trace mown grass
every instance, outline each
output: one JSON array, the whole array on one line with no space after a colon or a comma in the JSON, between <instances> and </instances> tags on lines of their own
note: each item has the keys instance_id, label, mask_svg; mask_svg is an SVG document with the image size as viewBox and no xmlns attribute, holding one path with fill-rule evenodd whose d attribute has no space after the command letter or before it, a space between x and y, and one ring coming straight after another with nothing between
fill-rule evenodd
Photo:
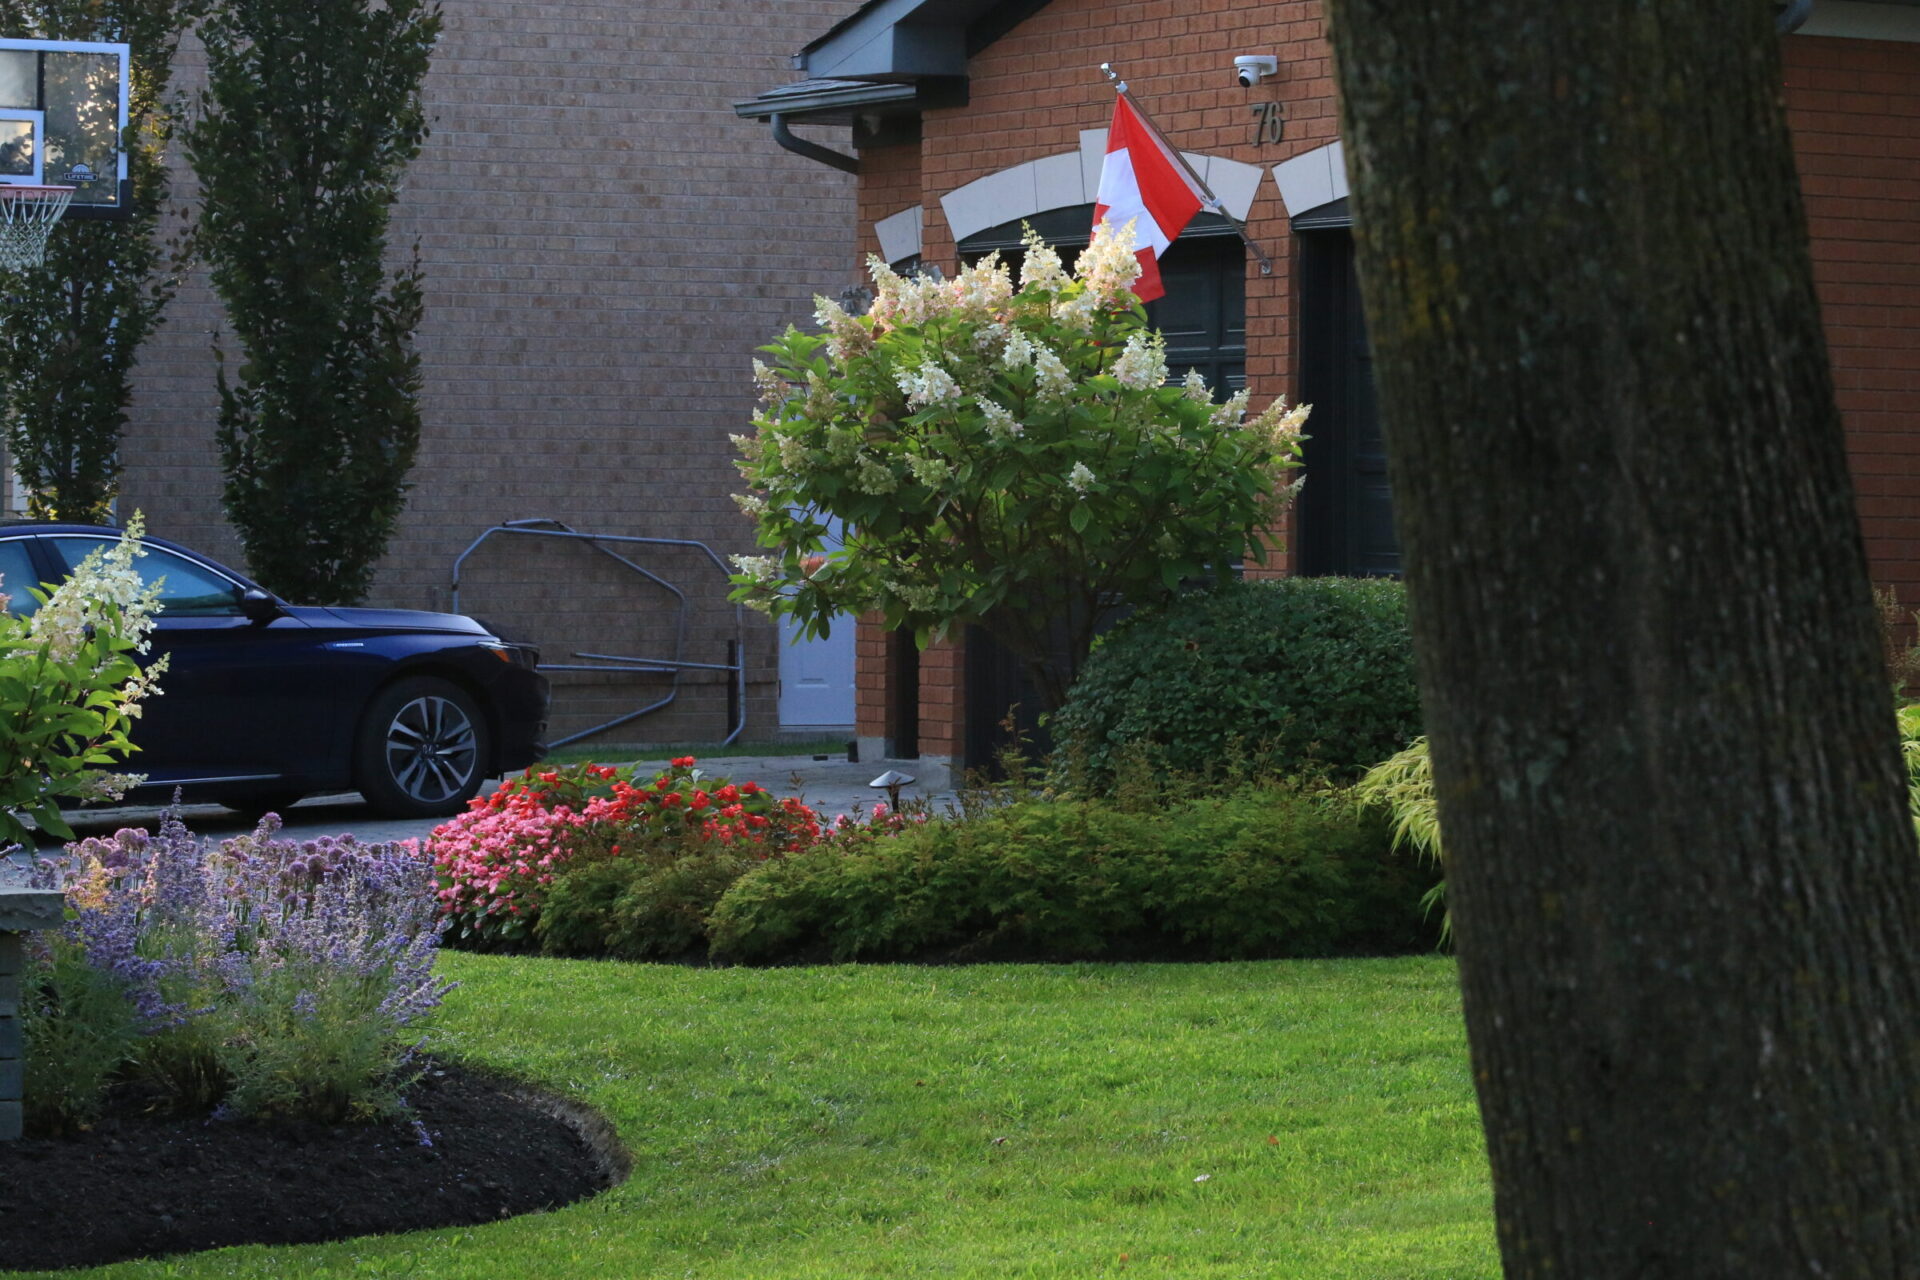
<instances>
[{"instance_id":1,"label":"mown grass","mask_svg":"<svg viewBox=\"0 0 1920 1280\"><path fill-rule=\"evenodd\" d=\"M1442 958L1200 965L881 967L712 970L453 955L444 968L464 985L448 1000L439 1047L528 1076L591 1102L611 1117L635 1159L630 1182L582 1205L487 1226L292 1248L243 1248L75 1274L121 1277L693 1277L702 1280L849 1280L856 1277L1108 1277L1456 1280L1497 1275L1489 1189L1468 1074L1452 963Z\"/></svg>"}]
</instances>

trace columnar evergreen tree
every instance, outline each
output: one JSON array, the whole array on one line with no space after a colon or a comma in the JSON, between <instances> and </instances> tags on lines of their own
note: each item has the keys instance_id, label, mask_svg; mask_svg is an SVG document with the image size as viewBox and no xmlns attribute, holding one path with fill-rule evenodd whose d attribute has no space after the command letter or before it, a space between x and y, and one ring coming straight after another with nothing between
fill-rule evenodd
<instances>
[{"instance_id":1,"label":"columnar evergreen tree","mask_svg":"<svg viewBox=\"0 0 1920 1280\"><path fill-rule=\"evenodd\" d=\"M242 351L238 370L221 373L218 435L226 477L224 500L256 576L277 592L305 601L350 602L363 598L401 508L419 436L419 365L411 340L423 310L418 258L390 274L384 261L390 213L405 166L416 156L427 129L419 93L440 26L440 10L424 0L215 0L201 31L208 59L208 85L183 136L204 197L196 238Z\"/></svg>"},{"instance_id":2,"label":"columnar evergreen tree","mask_svg":"<svg viewBox=\"0 0 1920 1280\"><path fill-rule=\"evenodd\" d=\"M29 493L29 511L35 517L93 521L104 519L119 486L119 446L131 397L131 377L140 346L157 325L176 285L160 226L169 187L163 152L175 121L165 91L179 35L198 9L199 0L8 0L0 5L0 27L8 36L122 42L130 46L128 159L131 215L123 220L66 220L51 234L44 266L18 274L0 292L0 394L11 458Z\"/></svg>"},{"instance_id":3,"label":"columnar evergreen tree","mask_svg":"<svg viewBox=\"0 0 1920 1280\"><path fill-rule=\"evenodd\" d=\"M1706 1277L1909 1277L1920 1254L1920 967L1920 875L1781 99L1782 70L1768 0L1696 0L1683 4L1542 4L1535 0L1330 0L1362 284L1374 342L1449 875L1449 896L1507 1276L1699 1280Z\"/></svg>"}]
</instances>

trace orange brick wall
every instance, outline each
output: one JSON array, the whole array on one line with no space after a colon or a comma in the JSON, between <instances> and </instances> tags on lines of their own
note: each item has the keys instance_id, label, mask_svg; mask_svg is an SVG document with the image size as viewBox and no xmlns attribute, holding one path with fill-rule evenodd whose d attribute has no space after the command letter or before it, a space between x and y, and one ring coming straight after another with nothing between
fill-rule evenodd
<instances>
[{"instance_id":1,"label":"orange brick wall","mask_svg":"<svg viewBox=\"0 0 1920 1280\"><path fill-rule=\"evenodd\" d=\"M873 226L877 221L924 202L920 150L917 146L895 146L868 151L862 155L857 194L859 224L857 242L859 283L870 284L866 270L867 256L880 254L880 245Z\"/></svg>"},{"instance_id":2,"label":"orange brick wall","mask_svg":"<svg viewBox=\"0 0 1920 1280\"><path fill-rule=\"evenodd\" d=\"M951 273L958 265L957 250L938 201L947 192L1005 167L1078 148L1080 131L1108 127L1115 96L1097 64L1111 61L1127 81L1133 96L1179 148L1268 167L1336 139L1330 60L1316 3L1306 0L1242 9L1207 0L1177 6L1162 0L1099 4L1091 0L1057 0L971 60L969 105L926 113L921 146L891 148L863 155L860 194L863 244L871 238L870 219L896 212L911 201L899 194L903 174L918 172L925 223L923 258ZM1249 234L1273 262L1273 275L1264 276L1250 255L1247 280L1248 384L1257 405L1276 395L1293 396L1292 237L1278 189L1264 180L1246 222ZM921 753L963 762L964 653L958 644L930 648L921 659L919 732ZM884 637L872 625L862 625L860 734L876 738L884 732L887 680ZM1249 92L1233 83L1231 57L1248 52L1275 52L1282 72ZM1287 116L1282 143L1256 144L1251 106L1263 101L1280 101Z\"/></svg>"},{"instance_id":3,"label":"orange brick wall","mask_svg":"<svg viewBox=\"0 0 1920 1280\"><path fill-rule=\"evenodd\" d=\"M876 757L887 749L879 744L888 735L888 698L890 671L887 632L876 620L878 615L869 615L858 620L856 635L856 734L863 740L873 744Z\"/></svg>"},{"instance_id":4,"label":"orange brick wall","mask_svg":"<svg viewBox=\"0 0 1920 1280\"><path fill-rule=\"evenodd\" d=\"M1112 62L1134 94L1178 148L1271 167L1338 138L1332 71L1317 0L1240 7L1213 0L1055 1L971 60L969 105L926 113L922 143L863 155L860 202L862 252L873 243L870 221L904 208L915 174L925 215L924 259L952 272L958 256L938 201L947 192L1004 168L1077 148L1079 131L1108 125L1114 96L1097 65ZM1861 499L1863 524L1876 577L1920 605L1920 423L1914 411L1920 378L1920 45L1795 36L1786 41L1787 88L1812 229L1816 270ZM1247 285L1248 380L1256 405L1275 395L1293 395L1298 336L1292 323L1292 236L1277 186L1267 177L1249 213L1248 232L1275 263L1267 277L1250 254ZM922 655L921 752L960 759L964 666L957 647ZM885 725L886 644L874 626L862 625L860 733L878 736ZM1281 72L1250 91L1233 84L1230 60L1239 53L1276 53ZM1283 103L1287 121L1282 144L1256 144L1249 107L1264 100ZM1285 572L1280 562L1258 572Z\"/></svg>"}]
</instances>

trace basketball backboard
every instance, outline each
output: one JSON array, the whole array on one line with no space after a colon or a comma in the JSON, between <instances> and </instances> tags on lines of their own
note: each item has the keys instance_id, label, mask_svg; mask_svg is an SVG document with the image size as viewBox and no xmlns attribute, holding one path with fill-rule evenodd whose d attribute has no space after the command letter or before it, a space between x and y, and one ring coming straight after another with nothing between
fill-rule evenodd
<instances>
[{"instance_id":1,"label":"basketball backboard","mask_svg":"<svg viewBox=\"0 0 1920 1280\"><path fill-rule=\"evenodd\" d=\"M56 185L76 188L66 217L122 217L128 209L127 165L123 142L128 116L129 46L117 43L15 39L0 39L0 183L15 185Z\"/></svg>"}]
</instances>

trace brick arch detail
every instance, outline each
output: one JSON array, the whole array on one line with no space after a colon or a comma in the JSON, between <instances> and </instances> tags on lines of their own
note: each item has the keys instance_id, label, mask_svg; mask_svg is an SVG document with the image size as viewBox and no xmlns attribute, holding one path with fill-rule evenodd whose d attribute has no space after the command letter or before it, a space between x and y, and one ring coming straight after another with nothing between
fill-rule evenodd
<instances>
[{"instance_id":1,"label":"brick arch detail","mask_svg":"<svg viewBox=\"0 0 1920 1280\"><path fill-rule=\"evenodd\" d=\"M1082 130L1079 150L1048 156L1005 168L966 184L939 198L954 241L958 242L982 230L1055 209L1095 202L1108 130ZM1260 167L1217 155L1182 153L1194 170L1219 198L1228 212L1236 219L1244 222L1260 190L1264 172Z\"/></svg>"}]
</instances>

